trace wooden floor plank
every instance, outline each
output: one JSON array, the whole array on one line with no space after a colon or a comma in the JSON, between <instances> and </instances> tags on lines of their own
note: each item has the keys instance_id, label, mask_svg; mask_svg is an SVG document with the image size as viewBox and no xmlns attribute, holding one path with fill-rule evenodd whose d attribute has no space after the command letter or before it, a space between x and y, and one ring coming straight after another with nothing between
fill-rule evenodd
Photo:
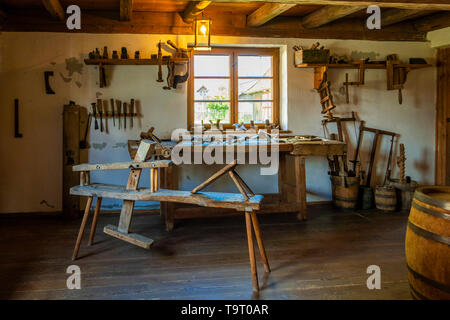
<instances>
[{"instance_id":1,"label":"wooden floor plank","mask_svg":"<svg viewBox=\"0 0 450 320\"><path fill-rule=\"evenodd\" d=\"M366 212L341 212L327 206L310 207L309 221L298 221L294 214L259 215L262 235L272 270L268 275L259 274L261 290L257 296L252 292L251 275L249 270L244 221L242 216L202 219L182 220L173 232L167 233L164 227L164 219L158 215L137 214L133 222L133 232L150 235L155 241L150 251L114 239L100 232L105 225L117 223L118 214L103 214L99 216L95 245L87 247L88 234L83 238L78 261L72 262L70 258L80 221L66 221L56 217L34 216L0 216L0 233L2 237L0 244L0 298L5 299L410 299L404 255L404 238L407 213L382 213L375 210ZM372 264L380 265L382 274L382 290L368 290L366 286L366 268ZM67 290L66 285L66 268L72 264L78 265L82 273L82 290ZM263 270L262 263L257 258L259 270Z\"/></svg>"}]
</instances>

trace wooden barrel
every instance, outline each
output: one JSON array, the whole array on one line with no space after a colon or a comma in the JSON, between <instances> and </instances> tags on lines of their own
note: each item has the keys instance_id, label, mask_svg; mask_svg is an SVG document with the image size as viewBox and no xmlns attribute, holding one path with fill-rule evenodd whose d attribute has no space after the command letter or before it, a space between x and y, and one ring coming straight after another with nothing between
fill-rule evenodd
<instances>
[{"instance_id":1,"label":"wooden barrel","mask_svg":"<svg viewBox=\"0 0 450 320\"><path fill-rule=\"evenodd\" d=\"M377 186L375 192L375 204L377 209L384 211L396 211L397 207L397 196L395 188L390 186Z\"/></svg>"},{"instance_id":2,"label":"wooden barrel","mask_svg":"<svg viewBox=\"0 0 450 320\"><path fill-rule=\"evenodd\" d=\"M364 210L371 209L373 206L374 200L373 189L370 187L361 187L360 190L360 195L361 193L360 200L360 208Z\"/></svg>"},{"instance_id":3,"label":"wooden barrel","mask_svg":"<svg viewBox=\"0 0 450 320\"><path fill-rule=\"evenodd\" d=\"M357 203L358 195L360 181L359 177L344 177L331 175L332 191L333 202L337 207L345 209L354 209Z\"/></svg>"},{"instance_id":4,"label":"wooden barrel","mask_svg":"<svg viewBox=\"0 0 450 320\"><path fill-rule=\"evenodd\" d=\"M450 299L450 187L432 186L419 188L415 192L408 221L405 244L405 249L410 287L413 298L418 299Z\"/></svg>"}]
</instances>

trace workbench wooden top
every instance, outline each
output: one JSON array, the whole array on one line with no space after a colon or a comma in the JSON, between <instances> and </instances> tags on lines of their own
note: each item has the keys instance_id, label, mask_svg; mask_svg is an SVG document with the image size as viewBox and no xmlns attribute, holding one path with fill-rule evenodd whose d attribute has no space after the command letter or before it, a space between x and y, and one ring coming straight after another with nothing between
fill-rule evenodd
<instances>
[{"instance_id":1,"label":"workbench wooden top","mask_svg":"<svg viewBox=\"0 0 450 320\"><path fill-rule=\"evenodd\" d=\"M321 138L320 140L298 140L294 142L287 139L291 137L282 137L277 144L266 139L253 139L242 141L233 141L229 142L225 141L200 141L196 142L190 141L180 141L177 145L184 148L184 150L197 147L202 147L202 150L207 147L211 148L215 146L224 148L234 148L234 151L243 151L248 152L256 147L262 146L266 147L270 151L277 147L279 152L289 152L294 155L306 155L304 156L313 155L323 156L330 155L342 155L346 153L346 144L343 142Z\"/></svg>"}]
</instances>

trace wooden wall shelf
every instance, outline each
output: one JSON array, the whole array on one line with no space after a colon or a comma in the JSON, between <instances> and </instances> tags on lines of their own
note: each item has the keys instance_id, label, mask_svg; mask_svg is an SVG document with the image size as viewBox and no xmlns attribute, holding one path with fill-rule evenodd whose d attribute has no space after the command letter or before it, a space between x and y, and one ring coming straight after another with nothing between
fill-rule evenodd
<instances>
[{"instance_id":1,"label":"wooden wall shelf","mask_svg":"<svg viewBox=\"0 0 450 320\"><path fill-rule=\"evenodd\" d=\"M86 65L158 65L158 59L85 59L84 61ZM169 60L178 64L184 64L188 63L189 59L187 58L172 58ZM162 58L162 64L167 65L168 59L165 57Z\"/></svg>"},{"instance_id":2,"label":"wooden wall shelf","mask_svg":"<svg viewBox=\"0 0 450 320\"><path fill-rule=\"evenodd\" d=\"M298 64L294 66L297 68L319 68L323 67L341 69L357 69L359 68L359 64ZM404 67L412 69L417 69L430 67L433 65L429 64L397 64L396 66L400 67ZM386 69L386 64L367 64L367 63L363 65L365 69Z\"/></svg>"},{"instance_id":3,"label":"wooden wall shelf","mask_svg":"<svg viewBox=\"0 0 450 320\"><path fill-rule=\"evenodd\" d=\"M136 65L134 66L143 65L159 65L158 59L84 59L85 65L97 65L99 68L99 84L100 88L106 87L106 81L105 66L108 65ZM162 56L162 65L167 65L169 61L178 64L189 64L189 58L178 58L170 57L170 61L168 56Z\"/></svg>"},{"instance_id":4,"label":"wooden wall shelf","mask_svg":"<svg viewBox=\"0 0 450 320\"><path fill-rule=\"evenodd\" d=\"M298 68L314 68L314 88L319 89L325 74L328 69L360 69L362 64L354 62L356 63L338 64L296 64L295 67ZM404 68L408 72L412 70L430 67L433 65L429 64L410 64L396 63L394 68ZM364 63L362 73L366 69L387 69L386 64L384 63Z\"/></svg>"}]
</instances>

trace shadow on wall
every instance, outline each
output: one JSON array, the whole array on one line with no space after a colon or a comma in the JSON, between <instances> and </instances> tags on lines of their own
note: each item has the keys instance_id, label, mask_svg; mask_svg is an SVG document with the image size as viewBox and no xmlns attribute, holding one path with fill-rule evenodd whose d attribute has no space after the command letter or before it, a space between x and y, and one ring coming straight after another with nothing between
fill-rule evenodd
<instances>
[{"instance_id":1,"label":"shadow on wall","mask_svg":"<svg viewBox=\"0 0 450 320\"><path fill-rule=\"evenodd\" d=\"M429 154L429 152L427 148L423 148L422 151L422 155L420 159L421 160L416 160L412 163L414 167L420 175L420 177L419 181L424 181L424 183L429 184L434 182L428 180L431 174L430 170L430 166L429 164L431 160Z\"/></svg>"}]
</instances>

